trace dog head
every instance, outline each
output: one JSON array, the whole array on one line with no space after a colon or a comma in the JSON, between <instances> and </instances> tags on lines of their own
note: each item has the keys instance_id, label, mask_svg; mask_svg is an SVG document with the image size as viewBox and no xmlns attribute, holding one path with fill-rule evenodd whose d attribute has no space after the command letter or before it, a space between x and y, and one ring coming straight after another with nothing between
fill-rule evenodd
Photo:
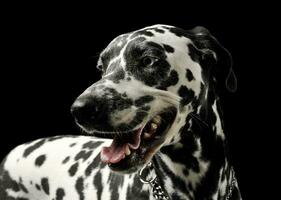
<instances>
[{"instance_id":1,"label":"dog head","mask_svg":"<svg viewBox=\"0 0 281 200\"><path fill-rule=\"evenodd\" d=\"M235 90L236 81L231 66L230 55L205 28L200 27L187 31L172 26L162 25L156 25L126 34L120 35L111 42L100 55L97 66L103 77L84 91L75 101L71 109L77 123L80 127L88 133L98 137L104 137L113 139L111 147L104 147L101 153L102 161L106 162L115 171L134 171L149 161L162 146L174 143L181 127L185 122L185 118L188 114L193 112L204 97L203 93L206 89L212 87L215 91L224 79L228 89Z\"/></svg>"}]
</instances>

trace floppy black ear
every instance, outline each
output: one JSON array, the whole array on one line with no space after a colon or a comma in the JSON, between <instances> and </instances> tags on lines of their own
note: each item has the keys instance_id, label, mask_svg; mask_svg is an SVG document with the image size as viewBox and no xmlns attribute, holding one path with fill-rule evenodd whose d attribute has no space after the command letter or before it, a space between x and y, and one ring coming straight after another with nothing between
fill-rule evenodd
<instances>
[{"instance_id":1,"label":"floppy black ear","mask_svg":"<svg viewBox=\"0 0 281 200\"><path fill-rule=\"evenodd\" d=\"M211 75L215 78L217 86L225 85L226 89L231 92L235 92L237 88L237 80L232 67L233 63L231 53L221 45L214 36L212 36L208 30L203 27L199 26L187 31L188 36L192 39L194 46L200 51L202 56L200 60L207 65L212 65L210 71Z\"/></svg>"}]
</instances>

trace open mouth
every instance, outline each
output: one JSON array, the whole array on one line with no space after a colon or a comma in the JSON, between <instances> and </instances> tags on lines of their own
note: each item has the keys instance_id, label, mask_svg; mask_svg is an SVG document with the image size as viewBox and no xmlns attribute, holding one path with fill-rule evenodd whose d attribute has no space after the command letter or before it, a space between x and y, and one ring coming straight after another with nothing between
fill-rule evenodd
<instances>
[{"instance_id":1,"label":"open mouth","mask_svg":"<svg viewBox=\"0 0 281 200\"><path fill-rule=\"evenodd\" d=\"M174 121L176 116L176 109L170 108L162 113L155 116L146 123L133 131L119 132L102 135L112 139L114 139L109 147L103 147L101 154L101 160L109 165L112 170L119 171L134 171L141 165L147 162L154 154L157 149L165 140L167 133ZM93 134L96 136L102 136L99 134Z\"/></svg>"}]
</instances>

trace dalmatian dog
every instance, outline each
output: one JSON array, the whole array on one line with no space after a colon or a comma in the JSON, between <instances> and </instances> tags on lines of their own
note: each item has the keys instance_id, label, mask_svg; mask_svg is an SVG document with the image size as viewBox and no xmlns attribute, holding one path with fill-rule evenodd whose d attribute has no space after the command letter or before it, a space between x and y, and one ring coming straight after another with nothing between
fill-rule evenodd
<instances>
[{"instance_id":1,"label":"dalmatian dog","mask_svg":"<svg viewBox=\"0 0 281 200\"><path fill-rule=\"evenodd\" d=\"M160 199L181 200L237 200L241 198L233 167L230 162L220 106L221 93L226 89L236 91L236 80L232 68L231 55L210 33L206 28L198 27L191 30L184 30L173 26L163 25L156 25L118 36L108 45L100 55L97 65L103 77L84 91L72 105L71 110L77 124L87 134L75 135L68 135L39 139L16 147L2 162L0 168L0 200L7 200L148 200Z\"/></svg>"}]
</instances>

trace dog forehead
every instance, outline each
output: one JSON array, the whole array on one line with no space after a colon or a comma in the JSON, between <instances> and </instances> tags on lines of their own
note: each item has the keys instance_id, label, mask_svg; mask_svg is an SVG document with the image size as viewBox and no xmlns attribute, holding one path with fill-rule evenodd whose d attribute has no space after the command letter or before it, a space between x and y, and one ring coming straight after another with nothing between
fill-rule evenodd
<instances>
[{"instance_id":1,"label":"dog forehead","mask_svg":"<svg viewBox=\"0 0 281 200\"><path fill-rule=\"evenodd\" d=\"M105 64L111 59L119 56L121 51L124 47L126 44L128 40L129 34L123 34L118 36L110 42L106 48L102 51L100 55L99 62L101 61L101 62Z\"/></svg>"},{"instance_id":2,"label":"dog forehead","mask_svg":"<svg viewBox=\"0 0 281 200\"><path fill-rule=\"evenodd\" d=\"M180 29L174 26L158 24L158 25L149 26L132 32L123 34L118 36L110 42L106 48L105 48L101 54L101 59L105 59L112 58L119 56L122 51L122 49L125 49L129 42L133 43L137 43L139 42L138 38L142 38L144 43L147 42L153 42L159 45L164 47L169 53L172 53L172 48L175 49L175 48L179 49L179 50L183 48L186 49L186 44L191 43L190 39L186 37L182 37L177 34L174 30Z\"/></svg>"},{"instance_id":3,"label":"dog forehead","mask_svg":"<svg viewBox=\"0 0 281 200\"><path fill-rule=\"evenodd\" d=\"M167 25L163 25L159 24L161 25L155 25L143 28L132 33L131 34L129 38L144 37L146 42L147 41L157 43L157 44L162 46L167 50L166 46L167 48L171 47L175 49L181 50L182 48L186 49L186 45L192 42L189 38L180 36L177 32L183 31L182 29L172 26Z\"/></svg>"}]
</instances>

